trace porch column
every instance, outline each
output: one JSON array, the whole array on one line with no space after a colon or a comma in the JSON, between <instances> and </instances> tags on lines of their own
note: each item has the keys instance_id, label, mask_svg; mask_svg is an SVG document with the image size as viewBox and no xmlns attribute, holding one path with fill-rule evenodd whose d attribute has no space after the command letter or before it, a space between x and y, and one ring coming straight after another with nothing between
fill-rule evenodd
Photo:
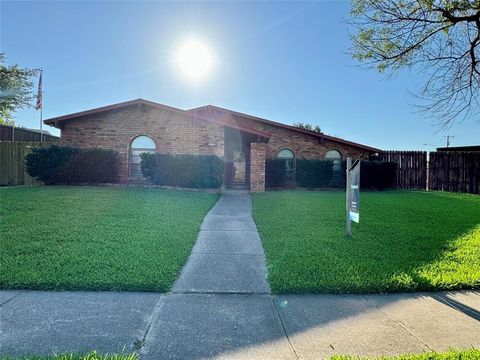
<instances>
[{"instance_id":1,"label":"porch column","mask_svg":"<svg viewBox=\"0 0 480 360\"><path fill-rule=\"evenodd\" d=\"M250 182L251 192L265 192L265 165L266 147L266 143L251 143L250 156L251 167L250 176Z\"/></svg>"}]
</instances>

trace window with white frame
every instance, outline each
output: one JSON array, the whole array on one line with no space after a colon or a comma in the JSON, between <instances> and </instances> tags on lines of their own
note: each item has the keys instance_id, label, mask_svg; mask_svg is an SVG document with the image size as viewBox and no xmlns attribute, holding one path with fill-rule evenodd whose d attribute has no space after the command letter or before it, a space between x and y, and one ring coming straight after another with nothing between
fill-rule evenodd
<instances>
[{"instance_id":1,"label":"window with white frame","mask_svg":"<svg viewBox=\"0 0 480 360\"><path fill-rule=\"evenodd\" d=\"M137 137L133 140L131 144L130 159L130 175L133 177L142 177L141 168L141 159L140 155L143 153L156 153L156 147L154 141L150 137L142 135Z\"/></svg>"}]
</instances>

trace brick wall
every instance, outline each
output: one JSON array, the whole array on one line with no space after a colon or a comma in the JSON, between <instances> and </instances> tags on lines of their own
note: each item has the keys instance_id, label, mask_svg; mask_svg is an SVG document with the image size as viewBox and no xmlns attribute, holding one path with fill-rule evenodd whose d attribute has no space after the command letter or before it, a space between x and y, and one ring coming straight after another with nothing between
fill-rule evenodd
<instances>
[{"instance_id":1,"label":"brick wall","mask_svg":"<svg viewBox=\"0 0 480 360\"><path fill-rule=\"evenodd\" d=\"M61 132L61 144L82 147L93 147L113 149L120 154L120 169L119 181L124 182L129 178L129 166L130 148L132 140L141 135L146 135L153 139L156 145L158 153L216 155L223 158L224 154L224 128L221 126L193 119L187 114L183 114L166 109L158 109L147 106L134 106L92 115L77 119L66 121Z\"/></svg>"},{"instance_id":2,"label":"brick wall","mask_svg":"<svg viewBox=\"0 0 480 360\"><path fill-rule=\"evenodd\" d=\"M189 114L167 109L159 109L144 105L133 105L128 107L73 119L65 122L61 134L61 144L83 147L96 147L113 149L119 153L121 167L119 181L127 181L130 173L129 167L131 142L138 136L145 135L153 139L156 144L158 153L179 154L195 154L216 155L223 158L224 154L224 127L219 125L194 119ZM328 150L337 150L342 154L342 158L358 156L363 150L354 146L319 138L315 136L256 121L250 118L233 116L230 120L244 127L251 128L270 133L271 137L268 144L252 143L251 187L253 191L264 191L265 183L265 158L275 158L280 150L286 148L293 151L297 159L323 159Z\"/></svg>"},{"instance_id":3,"label":"brick wall","mask_svg":"<svg viewBox=\"0 0 480 360\"><path fill-rule=\"evenodd\" d=\"M342 155L343 160L348 156L355 157L366 151L356 147L325 139L323 140L313 135L306 134L271 125L259 122L246 118L234 117L235 122L244 126L254 128L258 130L267 132L271 134L266 151L266 158L276 158L278 153L282 149L287 148L293 151L296 158L309 159L323 159L328 150L338 150Z\"/></svg>"},{"instance_id":4,"label":"brick wall","mask_svg":"<svg viewBox=\"0 0 480 360\"><path fill-rule=\"evenodd\" d=\"M251 143L251 148L250 152L251 156L251 173L250 177L251 191L254 192L265 192L265 159L267 144L263 143Z\"/></svg>"}]
</instances>

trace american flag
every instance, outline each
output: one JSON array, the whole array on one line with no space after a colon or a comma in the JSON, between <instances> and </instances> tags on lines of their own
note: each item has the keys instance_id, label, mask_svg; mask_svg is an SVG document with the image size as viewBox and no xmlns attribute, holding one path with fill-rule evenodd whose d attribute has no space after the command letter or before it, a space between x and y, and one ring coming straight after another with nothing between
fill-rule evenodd
<instances>
[{"instance_id":1,"label":"american flag","mask_svg":"<svg viewBox=\"0 0 480 360\"><path fill-rule=\"evenodd\" d=\"M42 109L42 73L44 72L40 72L37 97L35 109L38 110Z\"/></svg>"}]
</instances>

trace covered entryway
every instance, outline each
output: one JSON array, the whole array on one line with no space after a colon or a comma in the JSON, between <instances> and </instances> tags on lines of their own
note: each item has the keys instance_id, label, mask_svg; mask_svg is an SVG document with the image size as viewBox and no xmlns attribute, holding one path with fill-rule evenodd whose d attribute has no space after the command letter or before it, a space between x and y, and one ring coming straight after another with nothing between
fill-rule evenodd
<instances>
[{"instance_id":1,"label":"covered entryway","mask_svg":"<svg viewBox=\"0 0 480 360\"><path fill-rule=\"evenodd\" d=\"M225 127L225 132L224 137L225 141L224 150L225 174L225 187L231 189L251 190L252 168L252 143L262 142L262 143L267 141L269 139L258 135L258 133L247 130L241 130L237 128Z\"/></svg>"},{"instance_id":2,"label":"covered entryway","mask_svg":"<svg viewBox=\"0 0 480 360\"><path fill-rule=\"evenodd\" d=\"M250 185L250 140L248 134L245 133L236 129L229 128L225 128L225 183L227 188L245 189L249 189Z\"/></svg>"}]
</instances>

